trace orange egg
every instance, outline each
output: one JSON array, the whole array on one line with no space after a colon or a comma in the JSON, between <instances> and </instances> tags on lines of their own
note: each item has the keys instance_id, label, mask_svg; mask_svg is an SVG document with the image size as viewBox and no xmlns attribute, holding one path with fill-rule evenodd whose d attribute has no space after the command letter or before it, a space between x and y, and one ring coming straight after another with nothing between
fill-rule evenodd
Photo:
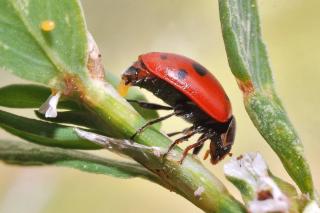
<instances>
[{"instance_id":1,"label":"orange egg","mask_svg":"<svg viewBox=\"0 0 320 213\"><path fill-rule=\"evenodd\" d=\"M42 30L46 32L50 32L50 31L54 30L55 26L55 22L51 20L46 20L40 23L42 24L40 25L41 29Z\"/></svg>"}]
</instances>

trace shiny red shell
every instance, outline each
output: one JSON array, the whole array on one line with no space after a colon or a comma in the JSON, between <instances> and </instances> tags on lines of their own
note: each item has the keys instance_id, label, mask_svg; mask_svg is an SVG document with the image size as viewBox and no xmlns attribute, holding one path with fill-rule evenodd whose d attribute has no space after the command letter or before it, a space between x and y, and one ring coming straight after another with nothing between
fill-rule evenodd
<instances>
[{"instance_id":1,"label":"shiny red shell","mask_svg":"<svg viewBox=\"0 0 320 213\"><path fill-rule=\"evenodd\" d=\"M162 53L155 52L142 55L139 56L139 60L145 65L149 72L173 86L189 98L204 111L217 121L222 122L227 122L232 115L232 111L230 102L224 90L216 78L206 69L201 65L193 60L183 56L170 53Z\"/></svg>"}]
</instances>

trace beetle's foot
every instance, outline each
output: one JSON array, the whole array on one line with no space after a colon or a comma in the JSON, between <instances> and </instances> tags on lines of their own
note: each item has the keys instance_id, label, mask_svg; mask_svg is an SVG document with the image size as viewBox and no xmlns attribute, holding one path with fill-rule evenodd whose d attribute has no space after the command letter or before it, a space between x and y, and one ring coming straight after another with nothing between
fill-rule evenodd
<instances>
[{"instance_id":1,"label":"beetle's foot","mask_svg":"<svg viewBox=\"0 0 320 213\"><path fill-rule=\"evenodd\" d=\"M178 162L181 166L183 162L187 155L187 153L185 154L184 152L183 155L179 161Z\"/></svg>"},{"instance_id":2,"label":"beetle's foot","mask_svg":"<svg viewBox=\"0 0 320 213\"><path fill-rule=\"evenodd\" d=\"M171 150L172 149L169 149L163 154L162 158L163 162L167 157L168 155Z\"/></svg>"},{"instance_id":3,"label":"beetle's foot","mask_svg":"<svg viewBox=\"0 0 320 213\"><path fill-rule=\"evenodd\" d=\"M178 139L177 139L173 142L171 144L166 152L164 153L163 158L164 159L165 159L171 150L178 144L184 141L186 139L183 137Z\"/></svg>"},{"instance_id":4,"label":"beetle's foot","mask_svg":"<svg viewBox=\"0 0 320 213\"><path fill-rule=\"evenodd\" d=\"M134 139L137 134L137 132L135 132L130 138L130 140L134 140Z\"/></svg>"},{"instance_id":5,"label":"beetle's foot","mask_svg":"<svg viewBox=\"0 0 320 213\"><path fill-rule=\"evenodd\" d=\"M143 132L144 128L141 128L137 130L130 138L132 140L134 140L135 137L142 132Z\"/></svg>"}]
</instances>

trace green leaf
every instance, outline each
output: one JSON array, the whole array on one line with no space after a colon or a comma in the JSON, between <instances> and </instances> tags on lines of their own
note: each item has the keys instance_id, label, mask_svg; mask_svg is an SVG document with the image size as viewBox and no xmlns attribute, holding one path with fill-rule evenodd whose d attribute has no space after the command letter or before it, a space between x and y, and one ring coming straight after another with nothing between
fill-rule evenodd
<instances>
[{"instance_id":1,"label":"green leaf","mask_svg":"<svg viewBox=\"0 0 320 213\"><path fill-rule=\"evenodd\" d=\"M50 96L51 92L49 88L43 86L30 84L15 84L0 88L0 106L8 107L13 108L39 108L46 100ZM99 129L92 114L87 111L77 103L72 101L69 99L63 99L63 98L59 101L58 108L63 109L70 109L75 111L59 112L57 118L49 119L45 118L39 114L36 115L41 119L61 123L67 123L79 125L84 126L91 128ZM144 109L133 103L133 106L145 119L150 120L158 117L158 113L154 110L148 110ZM137 90L133 88L128 94L128 98L138 100L146 100L146 98ZM115 76L110 73L108 80L112 75L112 79L111 83L115 88L119 81L119 79ZM153 126L156 128L160 128L160 123Z\"/></svg>"},{"instance_id":2,"label":"green leaf","mask_svg":"<svg viewBox=\"0 0 320 213\"><path fill-rule=\"evenodd\" d=\"M224 41L229 63L231 70L237 79L238 83L244 94L244 101L246 109L252 121L261 134L279 157L288 173L297 184L303 193L307 193L314 199L315 193L311 173L307 162L304 156L302 144L281 103L275 91L273 84L272 75L265 47L262 40L256 0L219 0L220 17Z\"/></svg>"},{"instance_id":3,"label":"green leaf","mask_svg":"<svg viewBox=\"0 0 320 213\"><path fill-rule=\"evenodd\" d=\"M0 88L0 106L8 107L13 108L39 108L46 100L50 96L51 92L49 88L43 86L30 84L15 84ZM38 117L42 119L56 122L67 123L90 127L94 127L95 122L90 119L91 114L81 107L78 103L74 102L69 99L63 99L63 98L59 101L58 108L63 109L69 109L76 110L76 112L59 112L57 118L53 119L47 119L37 113ZM147 120L158 118L158 113L154 110L148 110L144 109L133 103L132 102L133 107ZM131 89L128 95L128 99L141 100L146 100L143 94L141 94L137 89L133 88ZM115 87L116 87L120 80L117 77L110 73L108 79L112 79L110 83ZM160 128L160 122L153 127Z\"/></svg>"},{"instance_id":4,"label":"green leaf","mask_svg":"<svg viewBox=\"0 0 320 213\"><path fill-rule=\"evenodd\" d=\"M87 49L87 33L81 7L77 0L13 0L0 0L0 68L10 71L19 76L26 79L47 84L51 86L60 86L55 84L58 77L62 78L66 74L77 74L85 76L86 71ZM48 20L53 21L55 25L54 29L47 32L42 30L40 26L43 22Z\"/></svg>"},{"instance_id":5,"label":"green leaf","mask_svg":"<svg viewBox=\"0 0 320 213\"><path fill-rule=\"evenodd\" d=\"M80 138L74 133L73 128L68 126L51 123L46 122L27 118L19 116L6 112L0 110L0 126L5 130L19 137L32 142L43 145L57 147L76 149L100 149L100 147L88 141L84 140Z\"/></svg>"},{"instance_id":6,"label":"green leaf","mask_svg":"<svg viewBox=\"0 0 320 213\"><path fill-rule=\"evenodd\" d=\"M39 118L43 120L50 121L56 123L62 123L71 124L75 125L82 126L93 129L99 129L98 122L95 120L99 118L97 118L92 115L89 115L91 114L80 111L66 111L58 112L57 117L53 118L46 118L45 115L44 115L37 111L35 111L35 115Z\"/></svg>"},{"instance_id":7,"label":"green leaf","mask_svg":"<svg viewBox=\"0 0 320 213\"><path fill-rule=\"evenodd\" d=\"M226 176L227 179L235 186L236 186L239 191L240 191L242 198L245 203L247 203L255 198L255 193L252 187L245 181L241 179L236 178L231 176Z\"/></svg>"},{"instance_id":8,"label":"green leaf","mask_svg":"<svg viewBox=\"0 0 320 213\"><path fill-rule=\"evenodd\" d=\"M0 142L0 160L1 160L9 164L14 164L28 166L53 165L73 168L92 173L109 175L120 178L125 178L142 177L154 181L158 179L155 176L138 164L123 162L111 159L103 158L90 154L72 150L67 150L65 149L48 147L21 142L10 142L2 140Z\"/></svg>"},{"instance_id":9,"label":"green leaf","mask_svg":"<svg viewBox=\"0 0 320 213\"><path fill-rule=\"evenodd\" d=\"M229 64L232 72L240 81L245 83L250 80L254 84L255 88L262 88L267 84L272 84L272 76L265 47L262 40L256 1L254 0L219 0L220 12L220 18Z\"/></svg>"},{"instance_id":10,"label":"green leaf","mask_svg":"<svg viewBox=\"0 0 320 213\"><path fill-rule=\"evenodd\" d=\"M15 84L0 88L0 106L8 107L13 108L39 108L46 100L50 96L51 92L49 88L43 86L30 84ZM154 110L150 110L140 107L136 104L132 103L133 107L146 119L149 120L154 119L159 117L158 113ZM82 108L76 103L68 99L63 99L59 101L58 108L63 109L67 109L78 110ZM131 88L129 92L127 97L128 99L141 100L145 101L146 99L142 93L135 88ZM114 75L108 72L107 76L107 80L115 87L118 85L120 80ZM160 129L160 123L153 126Z\"/></svg>"},{"instance_id":11,"label":"green leaf","mask_svg":"<svg viewBox=\"0 0 320 213\"><path fill-rule=\"evenodd\" d=\"M13 108L39 108L46 100L50 96L51 92L49 88L42 86L38 85L26 84L15 84L0 88L0 106L8 107ZM75 109L73 110L80 109L78 104L69 100L61 99L59 103L58 107L64 109Z\"/></svg>"}]
</instances>

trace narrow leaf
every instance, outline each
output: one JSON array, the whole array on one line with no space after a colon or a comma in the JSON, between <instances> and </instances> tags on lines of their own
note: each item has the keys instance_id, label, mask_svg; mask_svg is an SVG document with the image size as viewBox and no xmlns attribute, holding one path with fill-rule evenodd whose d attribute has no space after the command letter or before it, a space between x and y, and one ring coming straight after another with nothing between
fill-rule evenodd
<instances>
[{"instance_id":1,"label":"narrow leaf","mask_svg":"<svg viewBox=\"0 0 320 213\"><path fill-rule=\"evenodd\" d=\"M47 99L50 96L51 92L49 88L43 86L30 84L15 84L0 88L0 106L8 107L13 108L39 108ZM149 120L153 119L158 118L158 113L154 110L150 110L139 107L137 104L132 103L132 105L145 119ZM63 99L63 98L59 101L58 108L60 109L64 109L81 110L80 105L68 99ZM142 93L133 87L129 92L127 99L142 100L147 100ZM108 73L106 78L115 88L120 81L113 73ZM153 126L157 127L155 128L160 128L160 124L158 124ZM82 126L86 126L88 124L81 124ZM65 116L63 115L57 115L61 117L60 118ZM73 123L71 120L66 123ZM56 120L57 123L61 121ZM75 124L80 124L79 122ZM79 120L80 118L76 119Z\"/></svg>"},{"instance_id":2,"label":"narrow leaf","mask_svg":"<svg viewBox=\"0 0 320 213\"><path fill-rule=\"evenodd\" d=\"M0 143L0 160L10 164L14 164L28 166L53 165L73 168L92 173L109 175L120 178L125 178L142 177L150 180L155 181L157 178L141 166L137 164L119 161L100 157L90 154L72 150L67 150L65 149L48 147L21 142L11 142L2 140Z\"/></svg>"},{"instance_id":3,"label":"narrow leaf","mask_svg":"<svg viewBox=\"0 0 320 213\"><path fill-rule=\"evenodd\" d=\"M32 142L43 145L57 147L76 149L99 149L100 147L92 143L82 139L75 134L72 127L36 120L23 117L19 116L6 112L0 110L0 126L5 130L19 137Z\"/></svg>"},{"instance_id":4,"label":"narrow leaf","mask_svg":"<svg viewBox=\"0 0 320 213\"><path fill-rule=\"evenodd\" d=\"M311 173L307 162L304 156L302 144L285 111L275 91L273 84L272 75L265 47L262 40L256 0L219 0L220 17L224 41L229 63L231 70L237 79L237 81L244 94L244 101L246 109L252 121L261 134L279 157L288 173L297 184L303 193L308 193L313 199L315 195Z\"/></svg>"},{"instance_id":5,"label":"narrow leaf","mask_svg":"<svg viewBox=\"0 0 320 213\"><path fill-rule=\"evenodd\" d=\"M43 86L30 84L15 84L0 88L0 106L8 107L13 108L38 108L44 103L51 93L49 88ZM78 104L68 99L63 99L63 98L59 101L58 108L61 109L70 109L76 111L59 112L57 118L53 119L47 119L43 116L37 113L37 116L42 119L60 123L67 123L99 129L91 114L84 109ZM158 117L158 113L154 110L147 110L142 108L135 104L132 104L133 106L145 119L150 120ZM138 90L131 90L128 95L129 98L136 100L147 100ZM116 86L119 81L116 76L112 74L108 74L109 78L108 79L112 78L111 82L113 86ZM160 129L160 123L154 126Z\"/></svg>"},{"instance_id":6,"label":"narrow leaf","mask_svg":"<svg viewBox=\"0 0 320 213\"><path fill-rule=\"evenodd\" d=\"M38 85L26 84L14 84L0 88L0 106L8 107L13 108L39 108L46 100L50 96L51 92L49 88L42 86ZM79 105L74 102L67 100L61 99L59 103L58 107L64 109L80 109Z\"/></svg>"},{"instance_id":7,"label":"narrow leaf","mask_svg":"<svg viewBox=\"0 0 320 213\"><path fill-rule=\"evenodd\" d=\"M77 73L83 76L86 71L87 49L87 33L81 7L77 0L48 0L44 1L40 0L0 0L0 68L10 71L22 78L55 86L57 78L67 73L72 74ZM53 23L50 28L46 28L46 23Z\"/></svg>"},{"instance_id":8,"label":"narrow leaf","mask_svg":"<svg viewBox=\"0 0 320 213\"><path fill-rule=\"evenodd\" d=\"M87 127L93 129L99 129L98 124L98 122L96 122L96 117L87 113L80 111L66 111L58 112L57 117L53 118L47 118L42 114L37 111L35 111L36 116L41 119L43 120L50 121L56 123L63 123L70 124Z\"/></svg>"},{"instance_id":9,"label":"narrow leaf","mask_svg":"<svg viewBox=\"0 0 320 213\"><path fill-rule=\"evenodd\" d=\"M256 0L219 0L221 24L229 63L231 70L234 74L241 82L246 83L250 81L254 84L255 88L262 88L267 84L272 84L272 76L265 47L262 40L261 35Z\"/></svg>"}]
</instances>

